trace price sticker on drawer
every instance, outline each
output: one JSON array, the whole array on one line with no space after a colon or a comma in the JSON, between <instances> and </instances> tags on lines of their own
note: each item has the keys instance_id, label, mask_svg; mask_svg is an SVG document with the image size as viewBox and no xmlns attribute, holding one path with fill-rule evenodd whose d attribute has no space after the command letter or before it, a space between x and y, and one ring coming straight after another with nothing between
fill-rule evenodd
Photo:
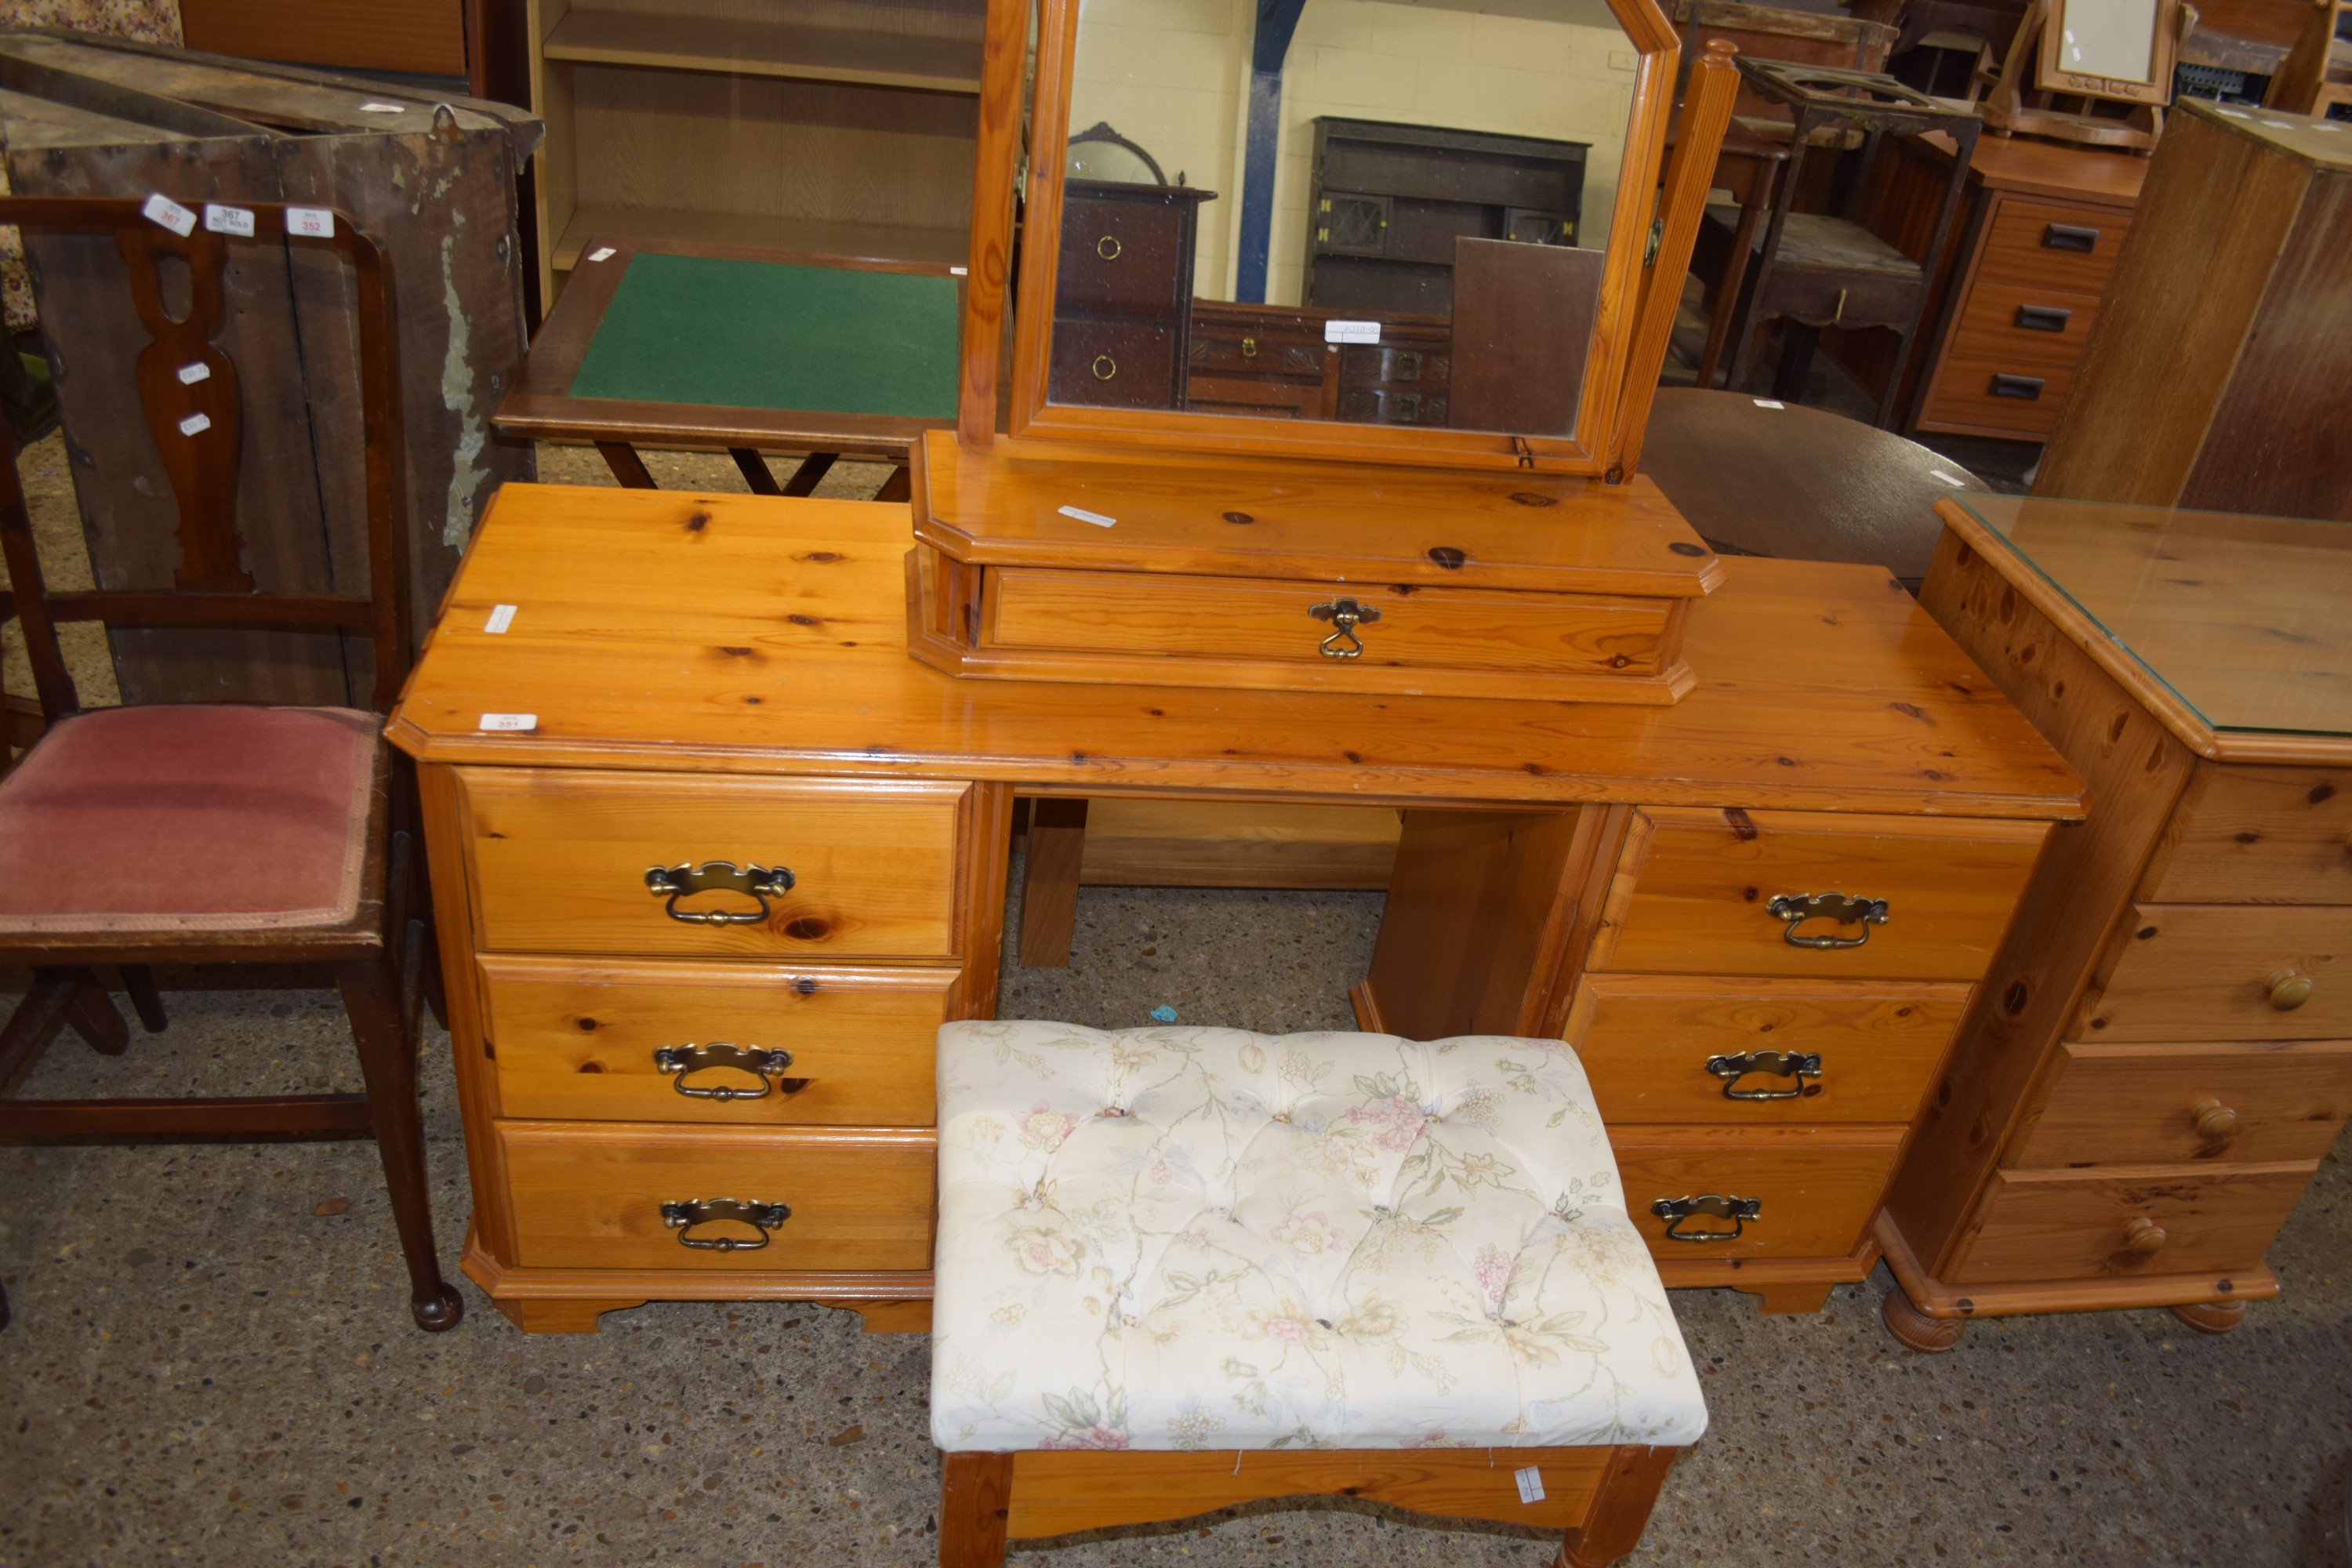
<instances>
[{"instance_id":1,"label":"price sticker on drawer","mask_svg":"<svg viewBox=\"0 0 2352 1568\"><path fill-rule=\"evenodd\" d=\"M478 729L487 732L526 732L533 731L538 727L537 715L530 713L484 713L480 718Z\"/></svg>"},{"instance_id":2,"label":"price sticker on drawer","mask_svg":"<svg viewBox=\"0 0 2352 1568\"><path fill-rule=\"evenodd\" d=\"M1334 320L1326 321L1324 331L1327 343L1339 344L1376 344L1381 342L1381 325L1378 321Z\"/></svg>"}]
</instances>

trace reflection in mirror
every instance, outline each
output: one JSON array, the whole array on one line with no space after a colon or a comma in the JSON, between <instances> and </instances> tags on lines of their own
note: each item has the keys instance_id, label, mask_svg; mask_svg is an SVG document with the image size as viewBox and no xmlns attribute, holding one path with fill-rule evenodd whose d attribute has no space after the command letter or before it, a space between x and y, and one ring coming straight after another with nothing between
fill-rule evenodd
<instances>
[{"instance_id":1,"label":"reflection in mirror","mask_svg":"<svg viewBox=\"0 0 2352 1568\"><path fill-rule=\"evenodd\" d=\"M1047 392L1052 403L1564 437L1574 435L1629 122L1636 52L1603 0L1079 0L1071 100L1064 189Z\"/></svg>"}]
</instances>

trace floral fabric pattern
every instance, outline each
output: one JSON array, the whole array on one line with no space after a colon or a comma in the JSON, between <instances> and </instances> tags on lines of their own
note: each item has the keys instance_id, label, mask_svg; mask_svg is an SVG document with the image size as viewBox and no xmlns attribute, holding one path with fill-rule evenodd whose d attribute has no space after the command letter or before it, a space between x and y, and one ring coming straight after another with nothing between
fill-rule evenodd
<instances>
[{"instance_id":1,"label":"floral fabric pattern","mask_svg":"<svg viewBox=\"0 0 2352 1568\"><path fill-rule=\"evenodd\" d=\"M1614 1162L1580 1065L1561 1042L1487 1036L1424 1043L1349 1032L1286 1036L1179 1026L1109 1032L1038 1022L961 1022L940 1031L940 1208L931 1405L934 1442L946 1450L1688 1445L1706 1426L1697 1378L1644 1242L1626 1215Z\"/></svg>"}]
</instances>

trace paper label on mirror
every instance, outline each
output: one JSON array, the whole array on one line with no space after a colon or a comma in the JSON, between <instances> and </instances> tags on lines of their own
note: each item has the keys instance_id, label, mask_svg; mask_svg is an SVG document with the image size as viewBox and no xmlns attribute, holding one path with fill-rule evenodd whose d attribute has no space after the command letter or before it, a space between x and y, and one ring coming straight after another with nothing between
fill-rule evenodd
<instances>
[{"instance_id":1,"label":"paper label on mirror","mask_svg":"<svg viewBox=\"0 0 2352 1568\"><path fill-rule=\"evenodd\" d=\"M1117 519L1070 505L1064 505L1056 509L1058 514L1107 529L1116 525Z\"/></svg>"},{"instance_id":2,"label":"paper label on mirror","mask_svg":"<svg viewBox=\"0 0 2352 1568\"><path fill-rule=\"evenodd\" d=\"M1381 342L1381 324L1377 321L1334 320L1326 321L1324 333L1327 343L1340 344L1377 344Z\"/></svg>"}]
</instances>

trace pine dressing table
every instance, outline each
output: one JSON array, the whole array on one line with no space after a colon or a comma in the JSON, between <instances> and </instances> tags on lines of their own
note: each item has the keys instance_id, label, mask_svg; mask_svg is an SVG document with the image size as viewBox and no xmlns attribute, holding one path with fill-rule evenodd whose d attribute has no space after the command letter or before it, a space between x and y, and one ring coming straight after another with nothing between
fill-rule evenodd
<instances>
[{"instance_id":1,"label":"pine dressing table","mask_svg":"<svg viewBox=\"0 0 2352 1568\"><path fill-rule=\"evenodd\" d=\"M1610 199L1587 198L1579 245L1425 227L1380 243L1489 294L1443 327L1448 378L1508 382L1514 430L1189 409L1055 397L1066 324L1106 385L1152 363L1165 323L1106 316L1107 279L1159 301L1164 278L1117 269L1168 253L1137 228L1063 236L1062 158L1033 159L1010 385L1000 391L1027 9L992 0L956 430L919 446L908 504L508 487L482 525L389 733L418 763L475 1202L464 1267L526 1329L591 1331L600 1311L656 1299L803 1300L854 1307L877 1330L929 1321L936 1026L994 1013L1013 797L1345 804L1404 812L1377 952L1353 999L1364 1027L1422 1038L1484 1032L1571 1041L1592 1079L1634 1215L1670 1285L1740 1287L1772 1310L1810 1310L1877 1259L1870 1227L1924 1096L2053 824L2082 813L2081 780L1895 582L1874 568L1717 558L1637 468L1641 437L1738 76L1721 45L1695 65L1675 163L1660 174L1676 35L1654 0L1506 19L1394 5L1396 58L1438 62L1413 110L1429 125L1577 141ZM1201 52L1278 67L1290 36L1186 37L1173 54L1047 0L1039 34L1034 145L1072 148L1073 179L1151 174L1104 170L1072 127L1140 105L1123 126L1238 205L1192 201L1205 304L1296 309L1298 279L1263 268L1310 233L1271 183L1280 138L1221 149L1222 100L1115 90ZM1391 379L1437 376L1421 310L1409 342L1378 316L1327 323L1326 353L1373 353ZM1311 136L1311 76L1252 132ZM1480 71L1554 69L1514 96L1483 87ZM1542 330L1496 331L1500 300Z\"/></svg>"}]
</instances>

